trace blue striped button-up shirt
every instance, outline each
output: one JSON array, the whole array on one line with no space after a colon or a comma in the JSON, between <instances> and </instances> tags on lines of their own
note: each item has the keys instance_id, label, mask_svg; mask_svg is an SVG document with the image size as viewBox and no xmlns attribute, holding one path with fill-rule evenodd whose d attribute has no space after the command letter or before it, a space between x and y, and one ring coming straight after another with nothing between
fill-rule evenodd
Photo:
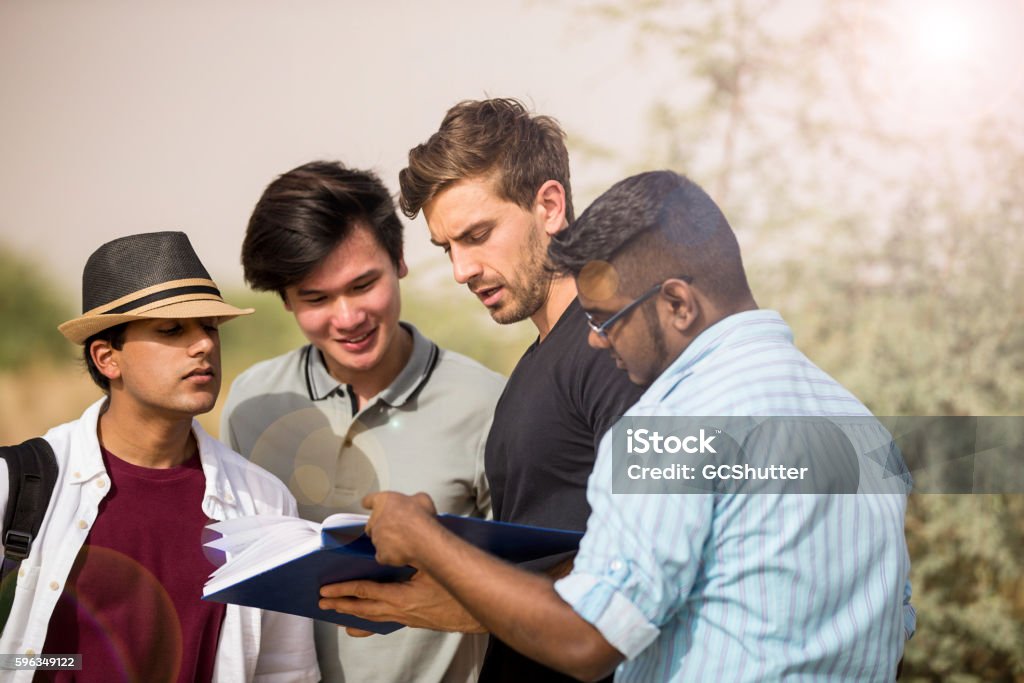
<instances>
[{"instance_id":1,"label":"blue striped button-up shirt","mask_svg":"<svg viewBox=\"0 0 1024 683\"><path fill-rule=\"evenodd\" d=\"M572 574L556 583L557 592L627 658L616 671L616 681L892 681L906 639L914 629L914 615L909 603L909 562L904 535L905 489L896 494L614 494L611 431L603 438L587 494L593 509ZM794 347L790 329L776 312L759 310L732 315L707 329L660 375L627 415L643 416L870 416L863 404ZM882 426L867 427L865 421L844 430L859 452L877 445Z\"/></svg>"}]
</instances>

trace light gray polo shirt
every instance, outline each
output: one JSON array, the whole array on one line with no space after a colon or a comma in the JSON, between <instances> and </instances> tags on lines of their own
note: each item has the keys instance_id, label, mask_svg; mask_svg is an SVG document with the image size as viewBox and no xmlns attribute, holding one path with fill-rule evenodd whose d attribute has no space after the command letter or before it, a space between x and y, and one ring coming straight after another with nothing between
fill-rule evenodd
<instances>
[{"instance_id":1,"label":"light gray polo shirt","mask_svg":"<svg viewBox=\"0 0 1024 683\"><path fill-rule=\"evenodd\" d=\"M432 496L439 512L490 517L490 497L484 473L484 448L493 413L506 379L463 355L439 348L408 323L401 323L414 337L410 360L391 385L367 402L360 412L353 391L330 376L321 354L312 344L250 367L233 382L223 411L220 436L232 448L281 478L296 498L302 518L319 521L336 512L366 512L360 502L367 493L388 489L410 494L423 491ZM404 628L390 635L353 639L333 623L316 622L317 649L324 681L435 681L448 683L476 681L487 638Z\"/></svg>"}]
</instances>

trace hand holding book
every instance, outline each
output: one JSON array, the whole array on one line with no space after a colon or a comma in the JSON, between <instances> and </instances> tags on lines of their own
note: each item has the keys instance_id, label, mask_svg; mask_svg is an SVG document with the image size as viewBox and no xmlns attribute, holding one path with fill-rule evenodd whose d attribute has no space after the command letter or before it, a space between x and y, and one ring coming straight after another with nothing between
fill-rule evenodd
<instances>
[{"instance_id":1,"label":"hand holding book","mask_svg":"<svg viewBox=\"0 0 1024 683\"><path fill-rule=\"evenodd\" d=\"M431 531L435 530L436 509L431 498L426 493L419 493L412 496L384 492L368 495L364 500L364 507L374 510L366 526L366 533L373 541L376 552L376 559L383 564L399 566L413 563L420 554L418 544L429 542Z\"/></svg>"},{"instance_id":2,"label":"hand holding book","mask_svg":"<svg viewBox=\"0 0 1024 683\"><path fill-rule=\"evenodd\" d=\"M417 571L411 566L388 566L377 561L378 550L365 531L367 517L360 515L333 515L320 524L289 517L247 517L214 524L210 528L224 536L206 544L208 548L225 551L228 561L212 574L204 589L204 599L226 602L296 614L378 633L388 633L403 626L394 622L380 622L323 609L320 605L320 588L326 585L352 581L392 582L408 580ZM441 526L472 544L513 562L522 562L564 553L577 548L581 533L570 532L446 515L435 517ZM369 529L387 549L382 559L401 562L406 555L396 548L402 534L387 525ZM410 508L409 532L416 531L424 520L430 523L431 513L419 502L416 509Z\"/></svg>"},{"instance_id":3,"label":"hand holding book","mask_svg":"<svg viewBox=\"0 0 1024 683\"><path fill-rule=\"evenodd\" d=\"M439 631L467 633L482 633L487 632L472 615L426 572L418 571L406 582L383 583L369 580L352 581L326 585L321 588L320 607L376 622L395 622L416 628L424 628ZM348 634L356 637L372 635L372 632L357 632L350 629Z\"/></svg>"}]
</instances>

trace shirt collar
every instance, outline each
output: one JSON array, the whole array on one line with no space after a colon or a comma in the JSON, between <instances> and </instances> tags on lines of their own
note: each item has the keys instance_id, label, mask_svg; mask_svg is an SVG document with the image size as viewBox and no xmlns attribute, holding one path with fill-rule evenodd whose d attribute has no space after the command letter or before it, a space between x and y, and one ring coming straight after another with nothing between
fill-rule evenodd
<instances>
[{"instance_id":1,"label":"shirt collar","mask_svg":"<svg viewBox=\"0 0 1024 683\"><path fill-rule=\"evenodd\" d=\"M198 445L201 464L205 479L203 510L210 517L222 522L225 517L221 508L210 504L210 498L216 498L222 506L233 508L239 506L239 498L233 487L230 479L223 470L222 461L215 452L217 448L225 448L220 444L215 442L205 431L197 420L193 418L192 429Z\"/></svg>"},{"instance_id":2,"label":"shirt collar","mask_svg":"<svg viewBox=\"0 0 1024 683\"><path fill-rule=\"evenodd\" d=\"M762 339L773 338L792 344L793 339L792 332L779 313L772 310L757 309L730 315L712 325L699 334L652 384L637 403L660 402L675 389L678 384L689 375L697 364L721 347L755 337Z\"/></svg>"},{"instance_id":3,"label":"shirt collar","mask_svg":"<svg viewBox=\"0 0 1024 683\"><path fill-rule=\"evenodd\" d=\"M71 482L78 484L87 482L96 477L106 473L99 445L97 427L99 417L108 399L105 395L87 408L75 426L76 433L73 447L71 448L68 463L69 470L72 474Z\"/></svg>"},{"instance_id":4,"label":"shirt collar","mask_svg":"<svg viewBox=\"0 0 1024 683\"><path fill-rule=\"evenodd\" d=\"M418 390L426 383L437 361L439 350L437 346L418 331L415 326L405 322L399 324L411 334L413 342L412 352L406 365L394 380L376 398L385 402L392 406L401 406ZM330 374L320 351L311 345L306 347L305 364L308 391L311 400L316 401L325 399L337 393L344 393L345 386Z\"/></svg>"},{"instance_id":5,"label":"shirt collar","mask_svg":"<svg viewBox=\"0 0 1024 683\"><path fill-rule=\"evenodd\" d=\"M107 473L100 450L97 427L99 417L108 399L104 397L95 402L85 411L75 427L78 432L76 440L77 446L71 449L69 460L69 469L72 473L72 483L81 484ZM218 445L205 431L197 420L193 418L192 427L198 446L205 482L203 508L205 513L210 514L208 502L211 497L217 499L224 505L231 507L238 505L238 497L229 479L223 471L215 452Z\"/></svg>"}]
</instances>

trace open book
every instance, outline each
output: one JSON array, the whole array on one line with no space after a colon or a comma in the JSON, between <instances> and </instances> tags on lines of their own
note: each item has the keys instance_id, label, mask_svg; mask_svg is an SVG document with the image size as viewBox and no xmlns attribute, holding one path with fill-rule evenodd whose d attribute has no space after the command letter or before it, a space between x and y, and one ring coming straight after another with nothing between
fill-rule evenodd
<instances>
[{"instance_id":1,"label":"open book","mask_svg":"<svg viewBox=\"0 0 1024 683\"><path fill-rule=\"evenodd\" d=\"M379 633L389 633L402 627L395 622L373 622L318 607L319 590L322 585L357 579L368 579L382 582L407 580L417 571L411 567L393 567L377 564L372 542L363 532L368 516L344 513L330 516L321 524L293 517L275 516L250 516L214 523L209 528L222 536L205 544L208 549L225 552L227 561L212 573L204 588L203 599L255 607L304 616ZM582 533L440 514L438 521L450 531L486 551L516 564L574 551L578 546Z\"/></svg>"}]
</instances>

